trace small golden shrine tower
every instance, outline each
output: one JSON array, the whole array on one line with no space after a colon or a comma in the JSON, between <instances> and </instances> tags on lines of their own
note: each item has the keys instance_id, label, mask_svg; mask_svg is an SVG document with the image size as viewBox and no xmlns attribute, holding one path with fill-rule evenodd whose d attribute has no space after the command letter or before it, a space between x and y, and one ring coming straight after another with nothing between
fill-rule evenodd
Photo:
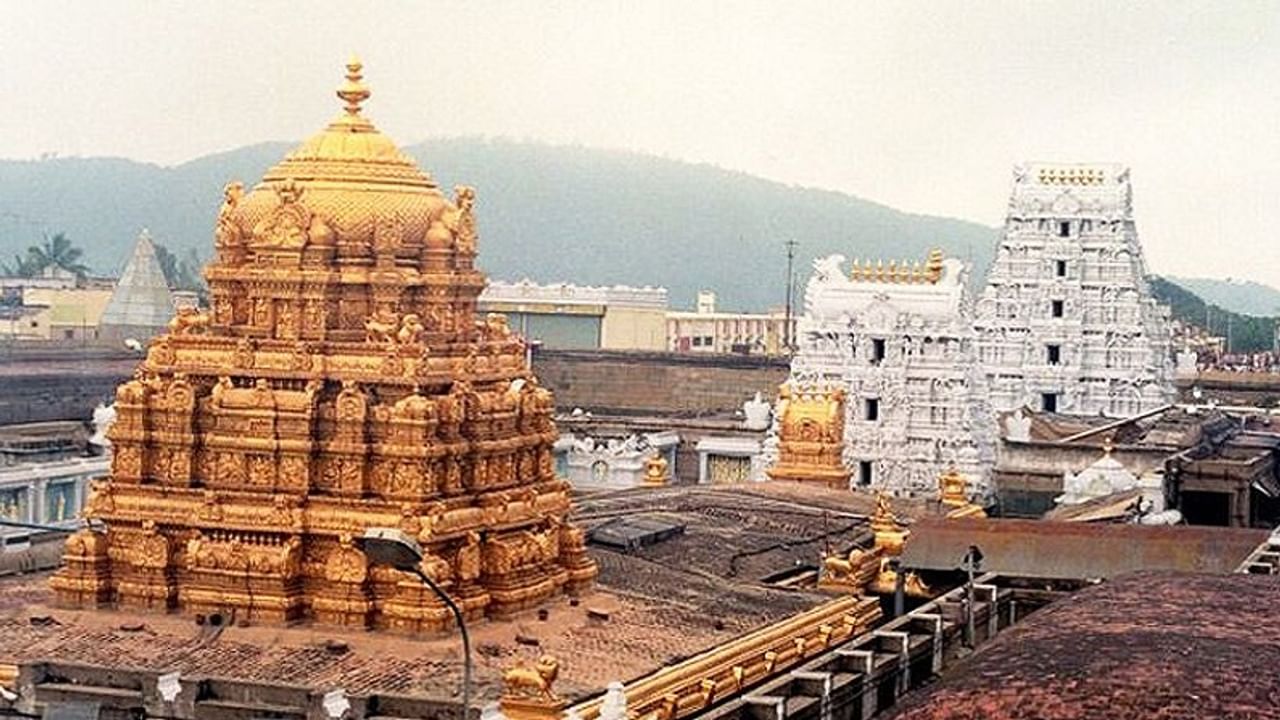
<instances>
[{"instance_id":1,"label":"small golden shrine tower","mask_svg":"<svg viewBox=\"0 0 1280 720\"><path fill-rule=\"evenodd\" d=\"M477 239L472 189L458 186L452 199L361 114L361 103L370 97L354 58L337 93L345 105L335 120L269 171L247 194L240 183L228 184L214 232L216 257L205 271L212 298L212 314L182 311L153 342L134 379L118 387L110 478L96 483L86 514L101 526L79 532L68 541L65 566L50 583L61 602L75 607L107 605L203 613L271 623L305 620L341 625L438 632L451 623L450 613L415 577L369 563L353 540L369 527L397 527L417 538L426 554L422 569L449 591L467 615L504 617L558 593L584 590L597 574L580 530L564 521L570 507L567 484L553 473L553 398L531 375L522 344L500 316L474 317L485 278L474 266Z\"/></svg>"},{"instance_id":2,"label":"small golden shrine tower","mask_svg":"<svg viewBox=\"0 0 1280 720\"><path fill-rule=\"evenodd\" d=\"M950 518L972 517L985 518L987 513L981 506L969 501L967 494L967 479L953 465L939 477L939 500L945 512L945 517Z\"/></svg>"},{"instance_id":3,"label":"small golden shrine tower","mask_svg":"<svg viewBox=\"0 0 1280 720\"><path fill-rule=\"evenodd\" d=\"M821 387L810 385L798 385L794 387L789 383L780 387L777 413L779 424L777 464L766 471L770 479L816 482L839 488L847 488L851 472L843 463L842 455L844 446L844 389L839 387Z\"/></svg>"}]
</instances>

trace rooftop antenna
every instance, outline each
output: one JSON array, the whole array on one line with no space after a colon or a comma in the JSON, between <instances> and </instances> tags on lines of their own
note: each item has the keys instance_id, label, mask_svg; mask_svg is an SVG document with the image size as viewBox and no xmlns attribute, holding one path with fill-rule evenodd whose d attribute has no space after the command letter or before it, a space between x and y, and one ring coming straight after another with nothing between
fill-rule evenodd
<instances>
[{"instance_id":1,"label":"rooftop antenna","mask_svg":"<svg viewBox=\"0 0 1280 720\"><path fill-rule=\"evenodd\" d=\"M798 244L793 237L784 242L786 248L787 256L785 306L785 320L783 336L783 342L784 350L791 351L793 342L792 333L793 298L793 286L794 282L793 265L796 248Z\"/></svg>"}]
</instances>

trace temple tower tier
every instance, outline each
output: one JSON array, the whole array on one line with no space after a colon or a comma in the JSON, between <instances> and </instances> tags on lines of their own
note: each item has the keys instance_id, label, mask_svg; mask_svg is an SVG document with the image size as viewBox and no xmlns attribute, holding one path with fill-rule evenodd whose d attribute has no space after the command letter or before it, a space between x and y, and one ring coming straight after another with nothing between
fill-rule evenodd
<instances>
[{"instance_id":1,"label":"temple tower tier","mask_svg":"<svg viewBox=\"0 0 1280 720\"><path fill-rule=\"evenodd\" d=\"M811 478L844 486L877 488L902 496L934 496L938 476L954 467L968 483L968 495L985 500L990 494L990 478L994 457L994 420L985 398L985 382L976 365L976 350L966 294L964 263L933 249L923 261L854 261L846 272L841 254L817 259L805 293L805 313L797 322L797 346L789 377L778 402L774 432L766 445L777 453L769 476L779 479Z\"/></svg>"},{"instance_id":2,"label":"temple tower tier","mask_svg":"<svg viewBox=\"0 0 1280 720\"><path fill-rule=\"evenodd\" d=\"M1016 166L1005 228L975 314L979 353L996 411L1006 412L1021 408L1080 415L1131 416L1169 403L1175 395L1167 311L1152 298L1134 220L1129 169L1113 164L1031 164Z\"/></svg>"},{"instance_id":3,"label":"temple tower tier","mask_svg":"<svg viewBox=\"0 0 1280 720\"><path fill-rule=\"evenodd\" d=\"M474 303L486 280L473 266L477 237L471 188L459 187L450 199L360 113L368 95L355 59L339 92L345 108L329 126L293 151L247 194L240 183L227 184L214 235L216 257L206 270L212 298L212 312L180 311L151 345L133 380L117 388L111 476L95 483L86 515L98 522L68 542L66 565L51 581L60 601L71 606L117 605L159 611L175 610L269 623L310 620L339 625L439 632L452 621L448 611L414 576L370 565L353 540L370 527L397 527L417 538L426 553L422 568L473 617L511 615L561 593L588 589L596 573L580 530L568 523L568 484L554 475L553 398L530 373L523 343L498 315L477 319Z\"/></svg>"}]
</instances>

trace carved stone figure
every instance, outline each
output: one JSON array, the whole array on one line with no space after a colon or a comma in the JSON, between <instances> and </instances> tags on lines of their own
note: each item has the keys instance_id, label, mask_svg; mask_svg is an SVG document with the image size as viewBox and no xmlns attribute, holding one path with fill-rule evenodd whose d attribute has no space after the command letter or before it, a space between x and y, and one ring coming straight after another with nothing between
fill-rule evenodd
<instances>
[{"instance_id":1,"label":"carved stone figure","mask_svg":"<svg viewBox=\"0 0 1280 720\"><path fill-rule=\"evenodd\" d=\"M380 310L365 321L366 340L370 342L385 343L393 341L398 330L399 320L395 313L388 310Z\"/></svg>"},{"instance_id":2,"label":"carved stone figure","mask_svg":"<svg viewBox=\"0 0 1280 720\"><path fill-rule=\"evenodd\" d=\"M503 675L504 685L503 698L518 697L553 702L559 699L552 690L559 671L559 661L548 655L542 655L533 666L519 666L505 671Z\"/></svg>"},{"instance_id":3,"label":"carved stone figure","mask_svg":"<svg viewBox=\"0 0 1280 720\"><path fill-rule=\"evenodd\" d=\"M420 342L425 329L417 314L410 313L405 315L401 322L399 330L396 335L396 339L401 345L410 344L414 344Z\"/></svg>"},{"instance_id":4,"label":"carved stone figure","mask_svg":"<svg viewBox=\"0 0 1280 720\"><path fill-rule=\"evenodd\" d=\"M238 246L243 242L240 229L234 218L234 213L240 200L244 193L244 184L236 180L226 184L223 191L224 199L218 215L215 230L215 248L233 248Z\"/></svg>"},{"instance_id":5,"label":"carved stone figure","mask_svg":"<svg viewBox=\"0 0 1280 720\"><path fill-rule=\"evenodd\" d=\"M210 317L206 314L193 307L181 307L167 326L171 334L178 335L185 335L201 333L205 331L210 323Z\"/></svg>"}]
</instances>

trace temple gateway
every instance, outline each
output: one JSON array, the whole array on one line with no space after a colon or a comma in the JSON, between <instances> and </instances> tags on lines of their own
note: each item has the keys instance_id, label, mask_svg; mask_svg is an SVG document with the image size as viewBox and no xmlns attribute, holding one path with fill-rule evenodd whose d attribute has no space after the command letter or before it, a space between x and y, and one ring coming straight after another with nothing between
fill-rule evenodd
<instances>
[{"instance_id":1,"label":"temple gateway","mask_svg":"<svg viewBox=\"0 0 1280 720\"><path fill-rule=\"evenodd\" d=\"M797 324L797 346L787 383L782 387L771 445L776 446L776 463L768 472L776 479L819 480L838 487L871 487L902 496L932 496L937 490L939 477L949 471L964 479L968 496L988 499L995 444L994 422L983 376L976 364L976 349L965 286L965 264L934 249L923 262L854 262L846 274L842 254L817 259L805 293L805 313Z\"/></svg>"},{"instance_id":2,"label":"temple gateway","mask_svg":"<svg viewBox=\"0 0 1280 720\"><path fill-rule=\"evenodd\" d=\"M96 483L86 514L92 524L68 541L65 567L51 581L60 603L83 607L115 605L157 611L175 610L269 623L309 620L349 626L438 632L452 621L447 609L416 577L370 564L353 540L369 527L396 527L418 538L426 554L422 569L451 594L467 615L503 617L561 593L585 590L596 574L581 532L564 520L570 508L567 486L553 471L553 398L532 376L522 344L500 316L476 317L476 299L487 280L474 264L477 239L472 188L456 187L452 199L360 113L369 94L354 58L338 94L345 106L334 121L287 156L247 193L239 182L227 185L214 232L216 257L206 270L213 312L181 311L151 345L133 380L118 387L110 478Z\"/></svg>"},{"instance_id":3,"label":"temple gateway","mask_svg":"<svg viewBox=\"0 0 1280 720\"><path fill-rule=\"evenodd\" d=\"M1130 416L1164 406L1174 399L1172 356L1168 312L1152 296L1134 219L1129 169L1115 164L1034 164L1016 166L1005 228L974 315L980 361L987 379L992 404L998 412L1009 412L1020 408L1076 415Z\"/></svg>"}]
</instances>

